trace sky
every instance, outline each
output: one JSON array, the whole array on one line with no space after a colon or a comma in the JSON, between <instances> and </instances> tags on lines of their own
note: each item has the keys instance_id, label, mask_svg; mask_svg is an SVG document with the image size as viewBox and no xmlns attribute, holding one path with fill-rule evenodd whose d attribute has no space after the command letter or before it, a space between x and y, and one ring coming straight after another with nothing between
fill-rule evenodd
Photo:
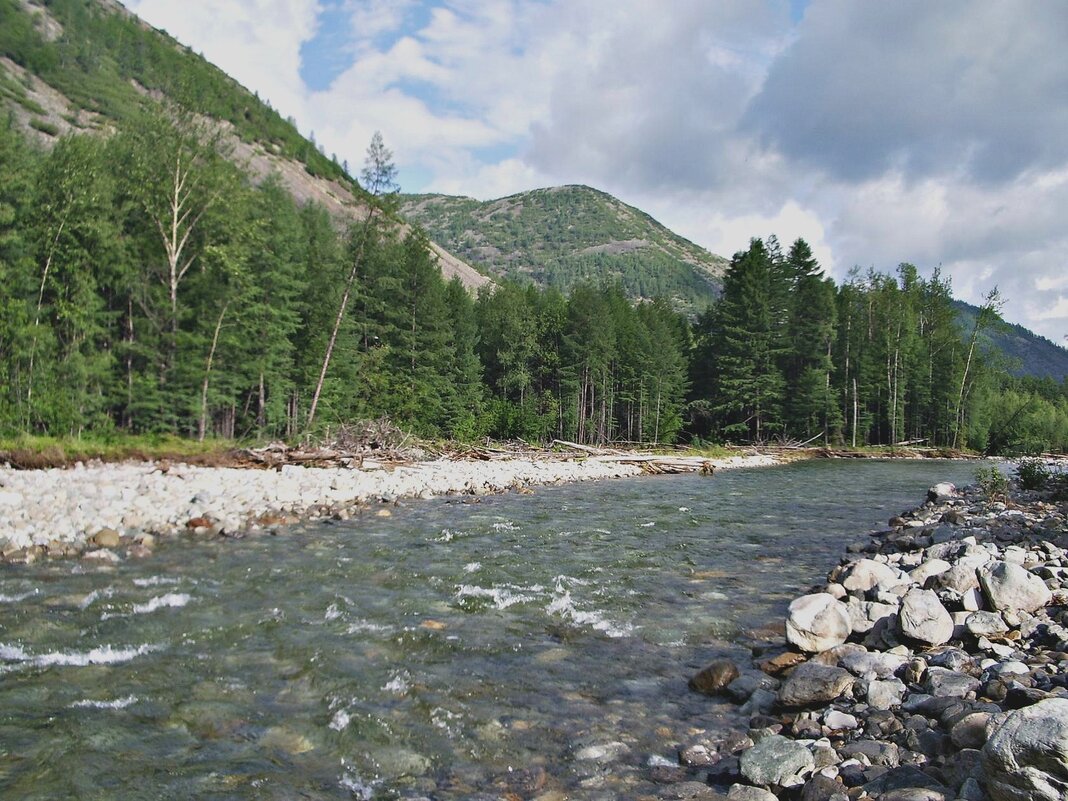
<instances>
[{"instance_id":1,"label":"sky","mask_svg":"<svg viewBox=\"0 0 1068 801\"><path fill-rule=\"evenodd\" d=\"M996 284L1006 300L1003 315L1061 344L1068 344L1068 5L1059 0L901 0L890 3L836 0L186 0L127 0L127 7L209 59L269 102L357 174L372 134L379 130L395 158L403 191L460 194L485 200L547 185L586 184L607 191L717 254L729 257L754 237L805 238L827 272L841 282L854 266L892 273L902 261L951 277L956 296L977 303Z\"/></svg>"}]
</instances>

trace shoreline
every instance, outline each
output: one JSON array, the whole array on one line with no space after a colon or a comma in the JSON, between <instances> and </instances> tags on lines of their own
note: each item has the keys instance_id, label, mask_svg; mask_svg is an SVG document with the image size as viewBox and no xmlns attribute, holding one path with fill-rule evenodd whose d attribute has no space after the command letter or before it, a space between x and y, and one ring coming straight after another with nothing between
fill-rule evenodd
<instances>
[{"instance_id":1,"label":"shoreline","mask_svg":"<svg viewBox=\"0 0 1068 801\"><path fill-rule=\"evenodd\" d=\"M1068 793L1068 503L1046 492L1021 490L1016 481L1003 499L991 500L973 486L961 490L944 483L931 488L926 503L890 519L888 527L851 546L823 582L789 605L785 635L751 645L752 664L717 659L690 680L693 691L730 698L749 721L749 729L724 739L680 744L679 763L696 798L722 798L717 789L736 801L773 801L777 798L903 801L1057 801Z\"/></svg>"},{"instance_id":2,"label":"shoreline","mask_svg":"<svg viewBox=\"0 0 1068 801\"><path fill-rule=\"evenodd\" d=\"M284 465L277 470L201 466L166 462L122 462L28 471L0 466L0 563L32 563L43 558L78 557L108 562L147 557L160 541L185 533L206 537L277 533L280 526L333 517L344 520L376 503L391 504L402 498L425 499L448 495L480 496L510 491L529 492L528 487L643 475L642 465L587 459L510 458L489 461L472 459L423 461L390 468L331 468ZM771 466L785 462L774 456L758 454L706 460L716 470Z\"/></svg>"}]
</instances>

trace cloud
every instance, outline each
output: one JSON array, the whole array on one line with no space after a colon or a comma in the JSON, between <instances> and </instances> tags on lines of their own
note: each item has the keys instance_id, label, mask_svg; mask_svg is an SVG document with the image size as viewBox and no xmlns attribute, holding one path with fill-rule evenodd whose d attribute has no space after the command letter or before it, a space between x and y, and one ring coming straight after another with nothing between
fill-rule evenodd
<instances>
[{"instance_id":1,"label":"cloud","mask_svg":"<svg viewBox=\"0 0 1068 801\"><path fill-rule=\"evenodd\" d=\"M1012 180L1029 170L1056 168L1068 159L1068 109L1063 100L1068 94L1068 5L1052 0L1021 5L989 1L862 3L831 0L810 5L792 46L776 60L761 91L745 114L744 127L784 154L845 181L861 181L894 171L910 180L941 176L994 184Z\"/></svg>"}]
</instances>

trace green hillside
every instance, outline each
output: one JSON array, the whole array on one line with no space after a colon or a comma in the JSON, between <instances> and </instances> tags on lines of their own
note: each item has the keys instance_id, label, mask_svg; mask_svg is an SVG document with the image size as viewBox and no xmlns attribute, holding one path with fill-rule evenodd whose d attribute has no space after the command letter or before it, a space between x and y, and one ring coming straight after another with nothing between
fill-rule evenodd
<instances>
[{"instance_id":1,"label":"green hillside","mask_svg":"<svg viewBox=\"0 0 1068 801\"><path fill-rule=\"evenodd\" d=\"M276 155L300 162L311 175L325 177L356 186L340 167L303 137L293 124L217 68L163 32L155 30L114 2L78 0L0 0L0 100L45 137L72 131L107 128L111 122L127 120L155 104L161 95L217 120L228 122L243 141L263 143Z\"/></svg>"},{"instance_id":2,"label":"green hillside","mask_svg":"<svg viewBox=\"0 0 1068 801\"><path fill-rule=\"evenodd\" d=\"M1007 368L1013 375L1053 379L1058 382L1068 378L1068 349L1061 346L1019 325L1004 323L984 334L982 338L990 349L1003 354L1007 360ZM971 331L978 308L959 300L955 305L958 311L962 330Z\"/></svg>"},{"instance_id":3,"label":"green hillside","mask_svg":"<svg viewBox=\"0 0 1068 801\"><path fill-rule=\"evenodd\" d=\"M530 191L483 203L471 198L436 195L404 195L401 210L407 219L424 227L433 240L488 274L566 291L581 281L618 281L630 298L667 297L684 311L700 311L716 296L727 261L668 230L649 215L601 191L584 186L565 186Z\"/></svg>"}]
</instances>

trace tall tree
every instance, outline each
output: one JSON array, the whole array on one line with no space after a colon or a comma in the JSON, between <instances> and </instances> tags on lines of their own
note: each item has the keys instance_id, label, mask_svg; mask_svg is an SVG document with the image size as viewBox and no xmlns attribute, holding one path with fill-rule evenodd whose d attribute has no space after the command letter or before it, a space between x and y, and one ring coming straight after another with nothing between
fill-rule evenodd
<instances>
[{"instance_id":1,"label":"tall tree","mask_svg":"<svg viewBox=\"0 0 1068 801\"><path fill-rule=\"evenodd\" d=\"M384 212L388 212L395 204L395 198L399 188L396 183L397 170L392 160L392 154L385 146L380 132L375 132L368 148L364 169L362 175L364 189L370 196L363 221L359 224L356 237L358 243L353 256L352 263L324 355L322 365L312 398L306 425L307 430L312 429L319 400L333 353L353 288L361 267L368 242L375 234L375 222Z\"/></svg>"},{"instance_id":2,"label":"tall tree","mask_svg":"<svg viewBox=\"0 0 1068 801\"><path fill-rule=\"evenodd\" d=\"M714 350L719 396L716 400L716 409L728 421L723 430L730 435L759 441L782 427L781 411L784 398L784 380L779 366L784 350L777 301L785 295L781 283L783 274L760 239L752 239L748 251L736 253L724 278L723 295L716 308Z\"/></svg>"}]
</instances>

